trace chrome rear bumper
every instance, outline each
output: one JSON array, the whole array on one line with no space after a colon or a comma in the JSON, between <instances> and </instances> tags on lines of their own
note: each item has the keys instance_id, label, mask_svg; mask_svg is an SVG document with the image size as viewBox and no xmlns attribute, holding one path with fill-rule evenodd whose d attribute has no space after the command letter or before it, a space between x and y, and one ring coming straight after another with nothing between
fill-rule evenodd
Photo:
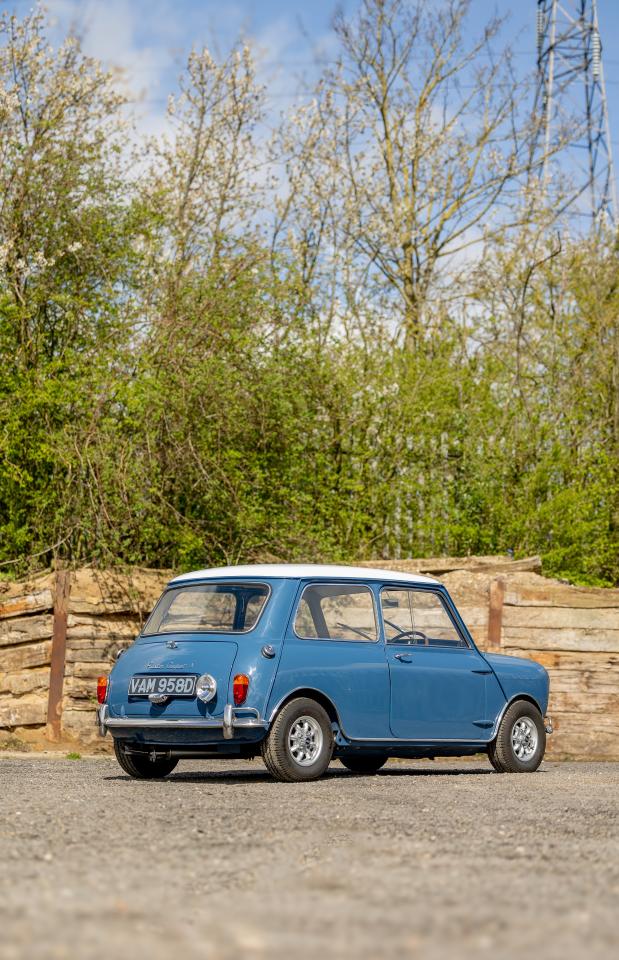
<instances>
[{"instance_id":1,"label":"chrome rear bumper","mask_svg":"<svg viewBox=\"0 0 619 960\"><path fill-rule=\"evenodd\" d=\"M554 729L553 727L552 720L550 716L546 716L544 719L544 725L546 734L551 735Z\"/></svg>"},{"instance_id":2,"label":"chrome rear bumper","mask_svg":"<svg viewBox=\"0 0 619 960\"><path fill-rule=\"evenodd\" d=\"M222 729L224 739L233 739L235 729L266 729L268 725L267 721L263 720L256 709L241 707L237 708L230 704L225 705L223 719L209 718L121 717L110 717L107 703L102 705L97 708L97 722L100 735L104 737L108 729L120 728L127 729L159 729L163 730L180 729Z\"/></svg>"}]
</instances>

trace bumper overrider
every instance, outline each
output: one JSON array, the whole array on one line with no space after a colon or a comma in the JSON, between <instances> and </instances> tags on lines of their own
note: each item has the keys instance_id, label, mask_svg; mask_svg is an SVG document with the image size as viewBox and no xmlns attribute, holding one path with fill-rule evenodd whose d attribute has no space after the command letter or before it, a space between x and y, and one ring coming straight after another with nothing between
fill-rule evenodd
<instances>
[{"instance_id":1,"label":"bumper overrider","mask_svg":"<svg viewBox=\"0 0 619 960\"><path fill-rule=\"evenodd\" d=\"M252 708L238 707L228 704L224 708L223 719L211 718L188 718L110 717L108 705L104 703L97 710L97 723L100 735L105 736L107 731L115 728L132 729L168 730L181 729L222 729L224 739L233 739L235 729L267 729L268 722L262 719L258 711Z\"/></svg>"}]
</instances>

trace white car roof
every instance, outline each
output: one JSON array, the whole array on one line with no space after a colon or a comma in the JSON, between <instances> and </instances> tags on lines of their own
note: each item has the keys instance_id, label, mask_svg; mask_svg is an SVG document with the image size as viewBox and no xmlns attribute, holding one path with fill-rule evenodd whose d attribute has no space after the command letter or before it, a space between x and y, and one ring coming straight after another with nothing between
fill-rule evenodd
<instances>
[{"instance_id":1,"label":"white car roof","mask_svg":"<svg viewBox=\"0 0 619 960\"><path fill-rule=\"evenodd\" d=\"M426 576L376 568L335 565L307 564L249 564L243 565L204 569L183 574L171 580L169 584L181 584L188 581L229 578L296 578L300 579L315 578L325 578L343 580L380 580L384 582L392 582L418 584L437 584L438 580Z\"/></svg>"}]
</instances>

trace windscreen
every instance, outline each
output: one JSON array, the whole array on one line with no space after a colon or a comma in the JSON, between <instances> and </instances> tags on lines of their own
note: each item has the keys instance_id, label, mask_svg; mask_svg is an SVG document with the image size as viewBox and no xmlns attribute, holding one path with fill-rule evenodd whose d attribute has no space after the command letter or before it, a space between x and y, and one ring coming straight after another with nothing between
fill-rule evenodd
<instances>
[{"instance_id":1,"label":"windscreen","mask_svg":"<svg viewBox=\"0 0 619 960\"><path fill-rule=\"evenodd\" d=\"M146 624L143 635L177 632L203 632L232 633L247 632L255 626L268 598L269 588L263 584L227 584L210 583L181 586L168 590L162 596Z\"/></svg>"}]
</instances>

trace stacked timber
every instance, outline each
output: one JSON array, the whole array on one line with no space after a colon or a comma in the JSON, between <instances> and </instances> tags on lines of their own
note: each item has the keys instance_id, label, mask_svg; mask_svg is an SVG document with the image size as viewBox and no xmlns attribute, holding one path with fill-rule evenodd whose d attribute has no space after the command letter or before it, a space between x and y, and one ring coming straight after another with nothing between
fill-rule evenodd
<instances>
[{"instance_id":1,"label":"stacked timber","mask_svg":"<svg viewBox=\"0 0 619 960\"><path fill-rule=\"evenodd\" d=\"M119 650L126 648L136 636L170 576L169 572L134 569L129 574L83 568L69 573L69 587L65 614L66 630L62 638L63 652L59 703L50 703L50 668L54 630L54 615L58 608L58 575L50 574L26 582L0 584L0 730L10 731L19 738L34 739L26 734L37 728L45 729L49 721L59 717L63 737L89 743L95 739L94 713L96 701L96 678L103 673L108 673Z\"/></svg>"},{"instance_id":2,"label":"stacked timber","mask_svg":"<svg viewBox=\"0 0 619 960\"><path fill-rule=\"evenodd\" d=\"M550 712L557 732L549 739L549 756L619 760L619 590L576 587L542 577L538 557L512 562L507 556L390 561L371 561L364 565L437 575L446 585L480 649L530 658L544 664L551 676ZM88 568L71 571L64 606L59 603L60 573L46 574L21 583L0 583L0 744L4 735L32 739L37 732L53 735L55 720L62 736L92 744L97 742L94 724L96 677L109 671L119 650L131 644L171 574L167 571L135 570L126 573L99 571ZM51 647L62 639L60 672L50 684ZM57 655L52 669L58 670Z\"/></svg>"},{"instance_id":3,"label":"stacked timber","mask_svg":"<svg viewBox=\"0 0 619 960\"><path fill-rule=\"evenodd\" d=\"M42 725L46 722L53 624L53 576L48 574L24 583L0 583L0 729Z\"/></svg>"},{"instance_id":4,"label":"stacked timber","mask_svg":"<svg viewBox=\"0 0 619 960\"><path fill-rule=\"evenodd\" d=\"M137 635L165 585L171 577L171 572L134 569L128 574L88 569L81 569L72 573L68 607L64 691L62 710L62 729L64 734L82 741L95 739L96 734L93 717L96 699L96 680L99 675L108 673L119 651L127 648Z\"/></svg>"},{"instance_id":5,"label":"stacked timber","mask_svg":"<svg viewBox=\"0 0 619 960\"><path fill-rule=\"evenodd\" d=\"M619 590L576 587L538 577L517 577L507 579L504 602L501 652L533 659L544 665L551 676L550 710L557 731L550 739L550 754L593 759L619 759Z\"/></svg>"}]
</instances>

